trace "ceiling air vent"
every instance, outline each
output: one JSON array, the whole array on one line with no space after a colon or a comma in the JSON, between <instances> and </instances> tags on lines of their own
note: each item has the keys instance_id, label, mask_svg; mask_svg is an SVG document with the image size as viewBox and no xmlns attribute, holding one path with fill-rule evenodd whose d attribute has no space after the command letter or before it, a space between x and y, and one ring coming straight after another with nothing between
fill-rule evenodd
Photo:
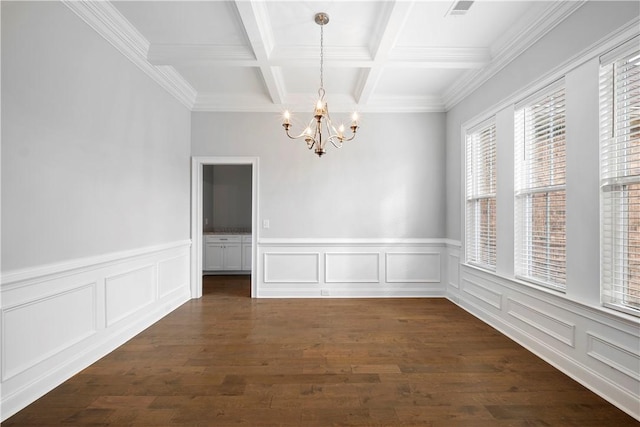
<instances>
[{"instance_id":1,"label":"ceiling air vent","mask_svg":"<svg viewBox=\"0 0 640 427\"><path fill-rule=\"evenodd\" d=\"M474 2L475 1L469 0L460 0L455 2L454 2L447 12L446 16L447 15L458 16L466 14Z\"/></svg>"}]
</instances>

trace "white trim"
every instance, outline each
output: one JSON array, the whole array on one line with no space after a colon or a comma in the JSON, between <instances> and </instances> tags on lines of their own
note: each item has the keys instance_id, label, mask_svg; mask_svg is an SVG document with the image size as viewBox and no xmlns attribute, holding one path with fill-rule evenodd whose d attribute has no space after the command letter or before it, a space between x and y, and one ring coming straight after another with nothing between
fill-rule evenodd
<instances>
[{"instance_id":1,"label":"white trim","mask_svg":"<svg viewBox=\"0 0 640 427\"><path fill-rule=\"evenodd\" d=\"M502 45L493 56L494 58L488 66L478 71L471 71L450 86L443 96L446 111L450 110L494 76L558 25L583 5L586 1L580 0L578 1L571 1L551 2L547 10L528 22L514 27L518 31L514 34L506 33L502 42L495 43Z\"/></svg>"},{"instance_id":2,"label":"white trim","mask_svg":"<svg viewBox=\"0 0 640 427\"><path fill-rule=\"evenodd\" d=\"M258 242L261 247L298 247L333 247L340 246L349 247L378 246L396 246L400 247L413 246L436 246L440 247L448 244L448 239L440 238L261 238ZM450 241L455 243L457 241Z\"/></svg>"},{"instance_id":3,"label":"white trim","mask_svg":"<svg viewBox=\"0 0 640 427\"><path fill-rule=\"evenodd\" d=\"M197 92L173 67L165 66L156 67L147 60L147 56L150 44L138 30L108 1L70 0L60 0L64 4L101 36L111 44L121 53L185 106L191 110L196 98Z\"/></svg>"},{"instance_id":4,"label":"white trim","mask_svg":"<svg viewBox=\"0 0 640 427\"><path fill-rule=\"evenodd\" d=\"M261 265L258 261L257 252L258 230L259 158L251 157L199 156L201 157L192 157L191 178L191 238L192 242L191 251L191 298L198 298L202 297L202 268L203 216L202 212L203 202L202 198L203 184L203 165L252 165L252 171L252 246L251 255L252 259L251 280L251 298L257 297L257 272Z\"/></svg>"},{"instance_id":5,"label":"white trim","mask_svg":"<svg viewBox=\"0 0 640 427\"><path fill-rule=\"evenodd\" d=\"M103 255L91 257L79 258L63 262L10 271L2 274L0 287L3 291L18 286L22 286L37 282L79 273L85 271L94 269L98 267L106 267L127 260L135 258L149 256L156 253L178 248L191 246L191 240L183 240L174 242L141 248L111 253Z\"/></svg>"},{"instance_id":6,"label":"white trim","mask_svg":"<svg viewBox=\"0 0 640 427\"><path fill-rule=\"evenodd\" d=\"M640 24L640 18L634 18L629 22L591 45L587 48L571 57L559 65L532 82L502 100L497 102L491 107L485 110L462 123L461 128L462 134L467 129L490 116L495 115L504 109L520 101L524 98L543 89L578 67L594 58L598 57L614 48L618 45L638 35L638 27Z\"/></svg>"},{"instance_id":7,"label":"white trim","mask_svg":"<svg viewBox=\"0 0 640 427\"><path fill-rule=\"evenodd\" d=\"M619 58L627 55L638 49L638 47L640 44L640 35L627 41L621 45L603 54L600 58L600 62L601 66L609 65L618 60Z\"/></svg>"},{"instance_id":8,"label":"white trim","mask_svg":"<svg viewBox=\"0 0 640 427\"><path fill-rule=\"evenodd\" d=\"M514 106L516 113L532 104L536 103L546 98L554 92L565 88L565 76L563 75L556 80L548 84L532 93L517 101Z\"/></svg>"},{"instance_id":9,"label":"white trim","mask_svg":"<svg viewBox=\"0 0 640 427\"><path fill-rule=\"evenodd\" d=\"M451 249L455 249L459 250L462 248L462 244L461 241L452 239L443 239L443 241L447 247L447 248Z\"/></svg>"}]
</instances>

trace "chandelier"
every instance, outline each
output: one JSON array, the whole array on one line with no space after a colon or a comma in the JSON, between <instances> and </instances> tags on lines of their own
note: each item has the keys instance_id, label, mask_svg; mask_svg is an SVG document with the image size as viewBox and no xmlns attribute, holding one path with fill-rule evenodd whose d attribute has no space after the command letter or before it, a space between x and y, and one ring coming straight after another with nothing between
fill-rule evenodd
<instances>
[{"instance_id":1,"label":"chandelier","mask_svg":"<svg viewBox=\"0 0 640 427\"><path fill-rule=\"evenodd\" d=\"M329 113L328 105L325 99L325 91L323 83L323 73L324 51L323 31L324 27L329 21L329 16L325 13L316 13L314 21L320 26L320 87L318 91L318 100L316 104L313 117L304 131L296 136L292 136L289 132L291 125L290 121L291 117L289 111L285 111L282 125L288 137L292 139L297 139L304 138L307 146L310 150L315 148L315 152L319 157L326 153L325 147L327 140L335 147L340 149L345 141L350 141L354 139L358 128L358 116L356 112L353 113L350 127L351 131L351 137L345 137L345 127L341 124L337 129L332 123ZM326 133L323 136L323 125Z\"/></svg>"}]
</instances>

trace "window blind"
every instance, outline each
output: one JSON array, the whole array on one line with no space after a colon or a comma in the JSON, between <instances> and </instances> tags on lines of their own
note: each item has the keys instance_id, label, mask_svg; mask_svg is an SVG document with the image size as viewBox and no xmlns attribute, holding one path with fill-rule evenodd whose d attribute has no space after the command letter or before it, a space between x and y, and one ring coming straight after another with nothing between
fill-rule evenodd
<instances>
[{"instance_id":1,"label":"window blind","mask_svg":"<svg viewBox=\"0 0 640 427\"><path fill-rule=\"evenodd\" d=\"M480 128L466 135L466 214L465 245L466 261L495 271L496 259L496 122L492 121L482 124Z\"/></svg>"},{"instance_id":2,"label":"window blind","mask_svg":"<svg viewBox=\"0 0 640 427\"><path fill-rule=\"evenodd\" d=\"M629 43L615 51L615 56L608 55L601 58L600 90L601 234L601 290L603 303L612 307L638 315L640 311L640 51L636 38L635 43Z\"/></svg>"},{"instance_id":3,"label":"window blind","mask_svg":"<svg viewBox=\"0 0 640 427\"><path fill-rule=\"evenodd\" d=\"M565 207L566 203L565 178L566 165L565 146L565 92L562 80L517 106L515 114L515 134L516 138L515 163L515 268L517 277L538 284L563 290L566 284L566 230Z\"/></svg>"}]
</instances>

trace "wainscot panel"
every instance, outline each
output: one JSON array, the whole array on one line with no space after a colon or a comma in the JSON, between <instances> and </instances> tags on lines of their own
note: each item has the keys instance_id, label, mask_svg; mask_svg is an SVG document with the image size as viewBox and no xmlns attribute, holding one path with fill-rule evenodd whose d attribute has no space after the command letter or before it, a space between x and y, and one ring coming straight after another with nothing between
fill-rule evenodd
<instances>
[{"instance_id":1,"label":"wainscot panel","mask_svg":"<svg viewBox=\"0 0 640 427\"><path fill-rule=\"evenodd\" d=\"M441 261L440 252L392 252L386 254L386 281L390 283L441 283Z\"/></svg>"},{"instance_id":2,"label":"wainscot panel","mask_svg":"<svg viewBox=\"0 0 640 427\"><path fill-rule=\"evenodd\" d=\"M2 378L3 382L91 335L96 332L96 282L74 288L64 292L40 298L18 305L2 308ZM59 310L60 307L68 307L63 311Z\"/></svg>"},{"instance_id":3,"label":"wainscot panel","mask_svg":"<svg viewBox=\"0 0 640 427\"><path fill-rule=\"evenodd\" d=\"M180 289L184 289L185 286L189 287L189 281L190 257L187 255L182 255L164 260L162 260L158 263L158 290L160 298L164 298L171 293Z\"/></svg>"},{"instance_id":4,"label":"wainscot panel","mask_svg":"<svg viewBox=\"0 0 640 427\"><path fill-rule=\"evenodd\" d=\"M448 244L448 256L449 286L447 286L447 297L453 302L522 345L593 391L636 418L640 420L640 350L640 320L608 311L604 308L587 306L550 291L533 286L464 264L453 265L460 257L459 245ZM456 285L456 269L459 273L460 290Z\"/></svg>"},{"instance_id":5,"label":"wainscot panel","mask_svg":"<svg viewBox=\"0 0 640 427\"><path fill-rule=\"evenodd\" d=\"M156 265L148 265L137 269L105 278L105 301L106 323L108 327L134 313L153 302L155 298L156 284Z\"/></svg>"},{"instance_id":6,"label":"wainscot panel","mask_svg":"<svg viewBox=\"0 0 640 427\"><path fill-rule=\"evenodd\" d=\"M325 281L329 283L379 283L380 279L379 272L379 262L380 254L376 252L370 253L348 253L325 253Z\"/></svg>"},{"instance_id":7,"label":"wainscot panel","mask_svg":"<svg viewBox=\"0 0 640 427\"><path fill-rule=\"evenodd\" d=\"M257 297L441 297L445 296L446 267L443 263L443 253L446 249L446 241L442 239L260 239L258 243L258 255L262 260L262 274L258 274Z\"/></svg>"},{"instance_id":8,"label":"wainscot panel","mask_svg":"<svg viewBox=\"0 0 640 427\"><path fill-rule=\"evenodd\" d=\"M318 283L319 279L319 263L320 253L286 252L280 253L263 253L264 259L263 263L264 273L264 283Z\"/></svg>"},{"instance_id":9,"label":"wainscot panel","mask_svg":"<svg viewBox=\"0 0 640 427\"><path fill-rule=\"evenodd\" d=\"M87 366L99 359L185 302L190 298L189 267L190 241L181 241L165 245L77 260L20 271L4 273L0 290L2 299L1 313L2 327L2 394L0 412L3 421Z\"/></svg>"}]
</instances>

